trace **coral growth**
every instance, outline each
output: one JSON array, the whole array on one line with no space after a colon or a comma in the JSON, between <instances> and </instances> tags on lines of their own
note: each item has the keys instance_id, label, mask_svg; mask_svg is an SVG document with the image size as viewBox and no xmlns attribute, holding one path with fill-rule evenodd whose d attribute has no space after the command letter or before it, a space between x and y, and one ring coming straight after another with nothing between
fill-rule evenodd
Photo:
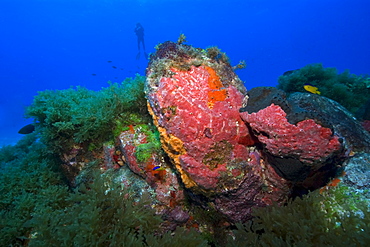
<instances>
[{"instance_id":1,"label":"coral growth","mask_svg":"<svg viewBox=\"0 0 370 247\"><path fill-rule=\"evenodd\" d=\"M161 149L161 145L156 131L151 129L148 125L141 124L136 126L131 125L129 130L122 132L119 137L120 143L119 147L122 152L123 159L131 171L143 178L153 189L157 200L162 206L161 208L157 207L155 208L159 211L166 207L172 208L175 204L178 205L184 198L183 191L180 187L177 177L172 171L166 161L166 157Z\"/></svg>"}]
</instances>

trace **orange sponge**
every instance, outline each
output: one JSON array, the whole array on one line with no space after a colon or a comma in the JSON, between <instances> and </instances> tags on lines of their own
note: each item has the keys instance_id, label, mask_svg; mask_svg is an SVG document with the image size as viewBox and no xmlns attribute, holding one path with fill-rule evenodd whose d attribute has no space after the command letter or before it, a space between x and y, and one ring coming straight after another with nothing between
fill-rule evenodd
<instances>
[{"instance_id":1,"label":"orange sponge","mask_svg":"<svg viewBox=\"0 0 370 247\"><path fill-rule=\"evenodd\" d=\"M209 74L208 85L209 83L209 88L211 89L208 93L208 107L212 109L215 102L218 101L224 101L227 97L227 91L223 86L222 82L221 82L219 77L216 73L215 70L210 67L205 66L205 68Z\"/></svg>"}]
</instances>

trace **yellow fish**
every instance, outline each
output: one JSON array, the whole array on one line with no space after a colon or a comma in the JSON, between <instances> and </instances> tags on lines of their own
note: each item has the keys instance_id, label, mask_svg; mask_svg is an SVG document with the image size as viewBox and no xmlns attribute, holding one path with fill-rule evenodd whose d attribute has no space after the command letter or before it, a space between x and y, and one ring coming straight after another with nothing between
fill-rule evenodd
<instances>
[{"instance_id":1,"label":"yellow fish","mask_svg":"<svg viewBox=\"0 0 370 247\"><path fill-rule=\"evenodd\" d=\"M305 90L314 94L316 94L320 95L321 93L322 92L318 91L318 88L309 84L306 84L303 86Z\"/></svg>"}]
</instances>

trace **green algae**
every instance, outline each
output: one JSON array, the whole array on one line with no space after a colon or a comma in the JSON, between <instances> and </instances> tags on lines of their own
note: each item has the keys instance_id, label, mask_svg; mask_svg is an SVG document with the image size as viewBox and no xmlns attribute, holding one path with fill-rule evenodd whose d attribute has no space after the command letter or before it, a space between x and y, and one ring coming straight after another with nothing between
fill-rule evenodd
<instances>
[{"instance_id":1,"label":"green algae","mask_svg":"<svg viewBox=\"0 0 370 247\"><path fill-rule=\"evenodd\" d=\"M288 93L299 92L306 92L303 87L306 84L310 84L318 88L321 93L321 95L327 97L336 101L353 113L356 113L363 104L369 99L370 89L369 77L363 75L361 76L352 74L347 70L339 74L336 68L324 68L322 64L311 64L293 71L279 77L278 84L278 88L283 90Z\"/></svg>"},{"instance_id":2,"label":"green algae","mask_svg":"<svg viewBox=\"0 0 370 247\"><path fill-rule=\"evenodd\" d=\"M155 129L153 125L151 126L142 124L134 127L139 130L138 131L138 132L142 132L146 137L146 143L139 144L136 148L135 153L136 158L139 163L144 163L149 161L153 154L157 154L161 152L161 146L159 134L158 130Z\"/></svg>"},{"instance_id":3,"label":"green algae","mask_svg":"<svg viewBox=\"0 0 370 247\"><path fill-rule=\"evenodd\" d=\"M14 146L8 146L0 149L0 188L1 193L0 206L0 246L20 246L29 241L33 225L29 223L33 218L37 212L44 213L49 209L63 209L66 205L65 200L68 196L68 188L63 181L63 177L58 171L58 160L47 152L45 145L37 141L37 135L31 134L21 140Z\"/></svg>"},{"instance_id":4,"label":"green algae","mask_svg":"<svg viewBox=\"0 0 370 247\"><path fill-rule=\"evenodd\" d=\"M40 92L35 96L32 104L26 109L26 117L34 118L36 127L36 132L40 133L41 140L49 147L51 152L60 153L67 152L76 144L81 144L85 146L101 147L103 143L110 139L115 138L117 134L124 125L132 124L138 122L150 122L150 117L147 111L144 90L145 77L137 75L134 79L129 78L121 83L111 83L110 86L99 91L94 91L80 87L72 88L65 90L48 90Z\"/></svg>"}]
</instances>

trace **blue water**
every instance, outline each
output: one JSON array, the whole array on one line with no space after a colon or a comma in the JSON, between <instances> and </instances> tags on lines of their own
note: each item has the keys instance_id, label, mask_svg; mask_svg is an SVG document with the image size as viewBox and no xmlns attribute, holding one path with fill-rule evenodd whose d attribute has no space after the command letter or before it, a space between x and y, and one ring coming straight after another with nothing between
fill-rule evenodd
<instances>
[{"instance_id":1,"label":"blue water","mask_svg":"<svg viewBox=\"0 0 370 247\"><path fill-rule=\"evenodd\" d=\"M30 104L34 95L39 91L50 89L63 89L79 85L95 90L108 86L108 80L119 82L137 73L144 74L147 61L143 57L136 61L137 47L134 29L138 21L145 27L145 40L148 53L153 52L156 44L169 40L176 41L181 32L187 36L188 44L203 48L216 45L229 56L233 65L237 64L239 60L245 60L248 68L237 72L248 89L258 86L275 86L279 75L288 70L296 69L311 63L321 63L326 67L336 67L340 72L347 69L356 74L370 74L369 60L370 56L370 0L215 0L82 0L0 0L0 145L13 143L22 136L16 133L24 125L32 121L23 118L25 107Z\"/></svg>"}]
</instances>

